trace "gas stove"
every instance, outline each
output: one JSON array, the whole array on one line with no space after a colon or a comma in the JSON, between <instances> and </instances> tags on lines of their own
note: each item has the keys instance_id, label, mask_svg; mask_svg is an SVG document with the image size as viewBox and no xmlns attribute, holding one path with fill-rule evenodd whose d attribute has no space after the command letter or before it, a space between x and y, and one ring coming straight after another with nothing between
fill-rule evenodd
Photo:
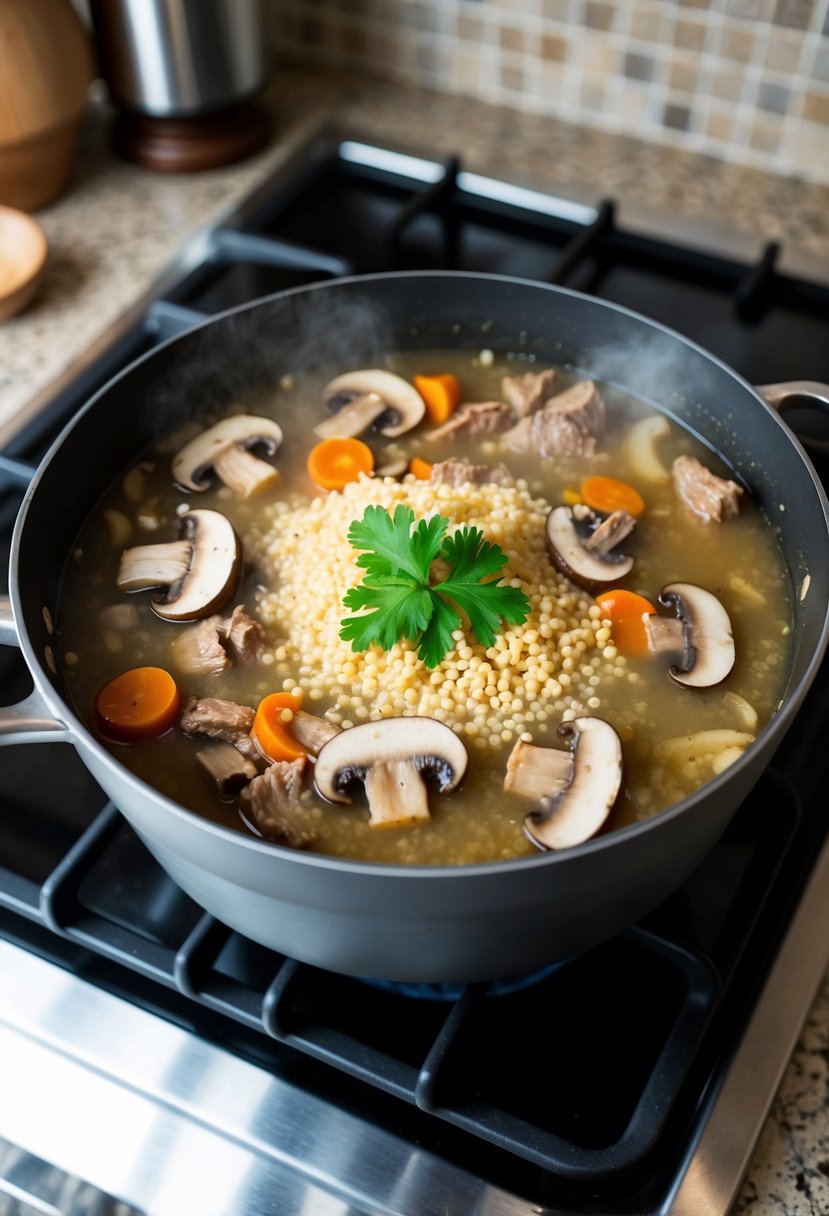
<instances>
[{"instance_id":1,"label":"gas stove","mask_svg":"<svg viewBox=\"0 0 829 1216\"><path fill-rule=\"evenodd\" d=\"M829 834L822 805L829 764L823 741L829 721L829 683L822 672L774 762L698 871L643 923L587 954L507 991L475 984L451 992L371 985L285 959L225 928L193 903L158 866L70 749L54 745L4 747L0 767L0 1212L266 1214L339 1216L460 1214L582 1216L725 1214L731 1207L770 1103L829 958L824 926L829 912ZM612 200L578 201L468 172L463 166L326 130L298 152L222 226L194 238L152 290L35 409L0 458L0 540L6 569L12 526L34 466L66 421L116 371L163 340L225 309L290 286L386 269L460 268L557 282L654 316L710 349L755 383L800 379L829 381L829 269L775 244L751 251L751 241L618 209ZM22 659L10 647L0 653L5 702L22 699L30 686ZM818 428L816 462L825 477ZM536 1050L541 1027L550 1050Z\"/></svg>"}]
</instances>

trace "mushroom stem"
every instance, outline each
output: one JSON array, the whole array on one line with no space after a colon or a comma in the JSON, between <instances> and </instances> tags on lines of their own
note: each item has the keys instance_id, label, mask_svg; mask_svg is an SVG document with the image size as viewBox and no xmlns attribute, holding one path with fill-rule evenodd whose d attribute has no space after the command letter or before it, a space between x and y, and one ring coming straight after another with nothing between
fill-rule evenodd
<instances>
[{"instance_id":1,"label":"mushroom stem","mask_svg":"<svg viewBox=\"0 0 829 1216\"><path fill-rule=\"evenodd\" d=\"M520 739L515 745L507 761L504 789L522 796L537 799L553 795L566 787L572 777L572 755L566 751L534 745Z\"/></svg>"},{"instance_id":2,"label":"mushroom stem","mask_svg":"<svg viewBox=\"0 0 829 1216\"><path fill-rule=\"evenodd\" d=\"M375 828L399 827L427 821L430 817L426 784L411 759L392 759L384 762L376 763L367 770L364 784L370 812L370 827Z\"/></svg>"},{"instance_id":3,"label":"mushroom stem","mask_svg":"<svg viewBox=\"0 0 829 1216\"><path fill-rule=\"evenodd\" d=\"M186 539L158 544L136 546L127 550L122 554L117 579L117 586L120 591L127 592L142 590L164 586L173 587L182 581L187 574L191 564L193 552L193 541Z\"/></svg>"},{"instance_id":4,"label":"mushroom stem","mask_svg":"<svg viewBox=\"0 0 829 1216\"><path fill-rule=\"evenodd\" d=\"M352 437L360 434L373 424L379 417L389 409L388 403L377 393L369 392L356 397L331 417L314 428L315 433L323 439Z\"/></svg>"},{"instance_id":5,"label":"mushroom stem","mask_svg":"<svg viewBox=\"0 0 829 1216\"><path fill-rule=\"evenodd\" d=\"M651 654L670 653L683 654L686 648L685 626L678 617L669 618L655 614L643 616L643 620L648 640L648 647Z\"/></svg>"},{"instance_id":6,"label":"mushroom stem","mask_svg":"<svg viewBox=\"0 0 829 1216\"><path fill-rule=\"evenodd\" d=\"M279 480L279 472L276 467L254 455L244 447L239 445L232 445L217 452L213 461L214 470L221 481L242 496L248 498L273 485Z\"/></svg>"},{"instance_id":7,"label":"mushroom stem","mask_svg":"<svg viewBox=\"0 0 829 1216\"><path fill-rule=\"evenodd\" d=\"M290 732L301 746L312 756L316 756L324 745L332 738L341 732L341 728L322 718L302 710L296 710L289 726Z\"/></svg>"}]
</instances>

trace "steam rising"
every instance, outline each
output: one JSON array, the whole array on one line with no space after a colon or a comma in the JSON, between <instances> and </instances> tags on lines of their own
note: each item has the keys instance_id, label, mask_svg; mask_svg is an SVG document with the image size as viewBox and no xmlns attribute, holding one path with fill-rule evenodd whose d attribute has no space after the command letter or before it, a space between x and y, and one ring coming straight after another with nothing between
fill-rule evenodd
<instances>
[{"instance_id":1,"label":"steam rising","mask_svg":"<svg viewBox=\"0 0 829 1216\"><path fill-rule=\"evenodd\" d=\"M336 284L299 292L226 315L184 337L168 351L173 363L149 389L147 402L152 416L163 419L163 430L172 430L194 418L224 411L263 390L275 387L285 375L318 368L371 366L394 346L392 322L379 304L365 296L344 298Z\"/></svg>"},{"instance_id":2,"label":"steam rising","mask_svg":"<svg viewBox=\"0 0 829 1216\"><path fill-rule=\"evenodd\" d=\"M750 454L745 424L745 401L737 384L730 392L726 371L708 356L670 334L657 329L645 329L637 325L623 339L585 350L578 362L579 370L618 388L667 412L695 432L698 438L714 450L731 465L745 463Z\"/></svg>"}]
</instances>

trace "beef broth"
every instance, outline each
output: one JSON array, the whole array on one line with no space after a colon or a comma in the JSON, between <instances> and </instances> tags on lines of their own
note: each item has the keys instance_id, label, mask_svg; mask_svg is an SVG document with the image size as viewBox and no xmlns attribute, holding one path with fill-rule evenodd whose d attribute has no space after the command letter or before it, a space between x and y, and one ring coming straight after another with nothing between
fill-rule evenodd
<instances>
[{"instance_id":1,"label":"beef broth","mask_svg":"<svg viewBox=\"0 0 829 1216\"><path fill-rule=\"evenodd\" d=\"M185 706L206 697L245 705L244 724L266 694L301 689L303 710L342 730L391 716L438 717L463 740L470 758L461 787L445 794L431 788L427 823L379 831L372 827L359 789L350 806L327 803L313 791L308 764L299 801L307 820L304 845L322 853L411 864L452 864L499 860L535 852L523 829L530 801L502 787L508 759L518 740L563 749L559 725L595 715L613 724L622 742L626 783L609 825L617 828L653 815L691 792L735 759L775 712L787 675L790 623L789 576L775 534L746 491L740 497L739 512L707 523L683 501L671 476L654 479L654 460L668 474L677 457L695 458L719 478L734 476L702 442L670 418L650 429L660 436L654 444L638 422L659 417L652 407L604 383L590 391L570 368L549 369L505 354L482 358L465 350L395 353L384 366L408 380L423 372L453 372L462 386L464 404L501 402L514 411L507 427L500 411L460 409L452 416L470 424L437 428L426 420L407 434L389 440L375 429L364 434L378 466L419 458L439 470L433 480L375 477L325 495L312 484L305 468L315 422L325 418L321 389L329 377L309 373L246 400L243 412L277 419L285 438L274 458L280 478L246 499L214 480L204 493L183 492L172 480L169 462L185 436L166 436L125 474L85 524L66 572L59 608L60 660L72 701L92 731L98 729L93 705L101 686L127 668L152 664L173 672ZM343 589L360 575L344 533L369 503L391 508L405 500L420 519L437 511L456 523L477 526L507 554L506 575L530 597L529 617L521 626L504 625L495 646L486 647L467 629L443 664L429 671L405 640L386 652L353 653L337 636ZM704 690L681 687L668 676L672 660L661 655L624 656L592 593L561 578L548 557L544 533L547 511L563 502L577 505L583 480L598 473L632 484L646 501L633 532L617 543L636 563L619 585L653 602L668 584L698 584L717 596L732 621L736 659L727 680ZM123 548L173 540L182 514L195 508L226 514L242 541L246 568L235 594L208 623L182 624L158 619L147 591L124 595L114 585ZM131 745L103 740L119 761L165 795L227 827L244 832L258 830L238 794L220 796L196 757L211 741L178 728ZM228 652L235 607L242 605L264 631L262 652L258 630L242 623L244 659ZM564 411L534 398L529 375L547 371L542 394L571 392ZM459 461L476 467L466 480Z\"/></svg>"}]
</instances>

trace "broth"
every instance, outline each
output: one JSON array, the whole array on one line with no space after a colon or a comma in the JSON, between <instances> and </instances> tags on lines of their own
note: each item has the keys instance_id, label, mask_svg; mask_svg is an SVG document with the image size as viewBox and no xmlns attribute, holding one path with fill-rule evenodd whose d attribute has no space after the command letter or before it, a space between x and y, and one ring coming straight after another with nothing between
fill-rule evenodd
<instances>
[{"instance_id":1,"label":"broth","mask_svg":"<svg viewBox=\"0 0 829 1216\"><path fill-rule=\"evenodd\" d=\"M430 793L431 820L417 827L378 831L371 828L362 798L347 806L328 804L309 790L302 795L322 853L412 864L449 864L496 860L535 853L522 828L529 801L502 789L506 760L520 736L546 747L564 746L556 731L561 722L591 714L609 720L622 739L626 774L623 794L611 820L613 828L647 818L683 797L712 776L722 761L715 752L689 756L657 746L666 740L724 728L756 734L776 710L786 676L790 614L787 570L773 531L745 493L736 518L705 524L679 503L673 482L643 482L624 443L632 423L656 411L610 385L598 384L607 407L608 429L595 456L543 460L508 449L497 434L475 441L428 442L426 422L395 441L364 433L380 465L391 457L507 464L519 486L441 490L423 481L373 478L332 493L330 509L310 505L323 497L305 472L313 425L325 416L320 393L329 376L307 374L244 402L244 412L277 418L284 433L277 486L247 501L217 483L201 494L185 494L173 484L169 469L176 438L167 436L120 480L85 524L66 573L59 613L61 656L67 687L80 716L95 731L94 699L102 685L127 668L150 664L171 669L170 639L184 627L156 617L147 592L125 598L114 586L121 548L172 539L183 505L226 513L244 543L246 570L241 586L222 614L242 603L267 631L264 661L214 674L179 678L183 697L221 697L253 707L268 693L296 686L304 691L303 708L345 729L364 720L399 715L444 717L468 747L469 763L461 789L448 794ZM444 664L430 673L405 641L389 653L354 654L337 637L342 592L327 585L326 558L314 549L321 525L339 539L338 562L359 578L344 531L370 501L392 507L410 501L419 519L436 509L458 522L476 523L509 554L505 574L532 588L530 618L519 628L504 627L505 649L492 654L468 631ZM654 602L661 588L671 582L699 583L720 598L732 621L737 661L725 682L707 689L684 689L669 679L664 658L620 656L593 596L559 577L544 550L543 524L547 511L597 472L638 485L647 503L633 534L619 547L636 558L635 570L620 584ZM171 730L159 738L128 745L103 740L122 763L165 795L227 827L248 832L235 800L221 801L194 761L206 741ZM452 372L461 380L464 401L500 400L502 376L542 370L540 364L503 355L482 359L466 350L395 353L384 365L406 379L425 371ZM680 454L694 455L721 477L729 472L699 440L670 419L669 432L658 444L659 457L667 467ZM101 623L110 605L134 604L135 624L125 631ZM328 623L285 603L284 586L298 599L313 589ZM559 367L556 393L581 377ZM129 520L130 536L123 535L119 515Z\"/></svg>"}]
</instances>

